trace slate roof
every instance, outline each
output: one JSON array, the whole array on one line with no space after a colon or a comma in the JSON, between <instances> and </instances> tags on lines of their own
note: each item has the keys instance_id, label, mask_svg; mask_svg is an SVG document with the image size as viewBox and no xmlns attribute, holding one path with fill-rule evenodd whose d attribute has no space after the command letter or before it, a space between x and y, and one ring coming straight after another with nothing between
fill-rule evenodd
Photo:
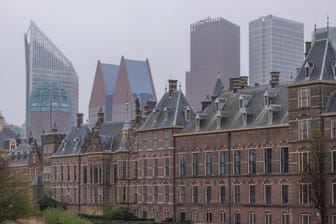
<instances>
[{"instance_id":1,"label":"slate roof","mask_svg":"<svg viewBox=\"0 0 336 224\"><path fill-rule=\"evenodd\" d=\"M327 113L335 113L336 111L336 91L334 91L330 96L328 100L327 105L324 112Z\"/></svg>"},{"instance_id":2,"label":"slate roof","mask_svg":"<svg viewBox=\"0 0 336 224\"><path fill-rule=\"evenodd\" d=\"M332 62L336 60L336 53L329 39L321 39L315 41L312 46L305 59L297 75L294 83L302 83L315 80L335 80L335 76L332 70ZM310 67L310 73L308 77L306 77L305 72L305 67Z\"/></svg>"},{"instance_id":3,"label":"slate roof","mask_svg":"<svg viewBox=\"0 0 336 224\"><path fill-rule=\"evenodd\" d=\"M119 69L119 65L117 65L101 63L102 72L104 80L106 95L110 95L114 94L116 81L117 79Z\"/></svg>"},{"instance_id":4,"label":"slate roof","mask_svg":"<svg viewBox=\"0 0 336 224\"><path fill-rule=\"evenodd\" d=\"M274 88L270 86L266 85L264 86L253 87L241 89L236 92L228 91L224 92L203 111L195 116L201 121L198 129L197 126L197 119L194 119L192 123L186 126L182 131L184 133L189 133L203 131L210 131L230 129L247 128L262 126L266 126L287 123L288 117L288 91L286 85L281 85ZM264 104L264 95L268 95L270 102L269 106ZM246 125L243 124L243 112L247 113L247 121ZM272 110L273 119L269 122L268 112L271 108ZM220 117L220 127L217 126L217 117ZM240 109L239 104L241 99L244 106ZM217 105L218 103L218 111L217 109Z\"/></svg>"},{"instance_id":5,"label":"slate roof","mask_svg":"<svg viewBox=\"0 0 336 224\"><path fill-rule=\"evenodd\" d=\"M119 146L121 138L121 130L123 126L123 122L104 122L101 126L99 130L99 135L101 139L101 142L105 151L113 151L119 148Z\"/></svg>"},{"instance_id":6,"label":"slate roof","mask_svg":"<svg viewBox=\"0 0 336 224\"><path fill-rule=\"evenodd\" d=\"M7 149L9 148L9 144L8 140L12 138L16 138L15 139L18 137L16 133L12 130L10 126L6 125L4 125L2 130L0 132L0 149Z\"/></svg>"},{"instance_id":7,"label":"slate roof","mask_svg":"<svg viewBox=\"0 0 336 224\"><path fill-rule=\"evenodd\" d=\"M181 90L178 90L171 93L166 92L153 110L140 129L141 130L152 128L160 128L170 126L183 126L189 123L195 118L195 114L186 98ZM190 118L189 121L186 117L185 111L187 108L190 112Z\"/></svg>"},{"instance_id":8,"label":"slate roof","mask_svg":"<svg viewBox=\"0 0 336 224\"><path fill-rule=\"evenodd\" d=\"M8 154L9 167L10 166L21 166L28 165L29 162L32 154L32 146L26 143L19 145Z\"/></svg>"}]
</instances>

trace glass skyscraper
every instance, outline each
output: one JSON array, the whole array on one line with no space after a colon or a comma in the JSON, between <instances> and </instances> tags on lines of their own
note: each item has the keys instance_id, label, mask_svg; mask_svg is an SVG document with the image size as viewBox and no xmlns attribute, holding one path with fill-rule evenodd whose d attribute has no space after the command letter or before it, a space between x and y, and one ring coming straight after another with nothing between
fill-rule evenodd
<instances>
[{"instance_id":1,"label":"glass skyscraper","mask_svg":"<svg viewBox=\"0 0 336 224\"><path fill-rule=\"evenodd\" d=\"M280 83L286 83L290 82L296 77L296 69L301 66L304 56L304 25L301 23L278 17L269 14L268 16L259 18L250 22L249 25L249 84L254 85L257 83L261 85L269 84L270 78L270 72L275 71L280 72Z\"/></svg>"},{"instance_id":2,"label":"glass skyscraper","mask_svg":"<svg viewBox=\"0 0 336 224\"><path fill-rule=\"evenodd\" d=\"M63 85L65 90L69 93L71 105L71 122L74 122L76 113L78 112L78 77L71 62L69 60L50 40L36 25L35 23L31 22L27 32L24 36L25 46L26 68L26 132L28 137L31 130L31 126L29 106L30 98L34 89L39 87L43 81L55 81L59 82Z\"/></svg>"}]
</instances>

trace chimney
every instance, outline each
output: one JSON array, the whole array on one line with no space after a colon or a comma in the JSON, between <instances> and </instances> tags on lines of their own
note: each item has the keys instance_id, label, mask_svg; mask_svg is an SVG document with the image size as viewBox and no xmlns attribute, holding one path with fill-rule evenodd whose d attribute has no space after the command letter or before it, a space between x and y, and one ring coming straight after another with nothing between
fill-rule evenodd
<instances>
[{"instance_id":1,"label":"chimney","mask_svg":"<svg viewBox=\"0 0 336 224\"><path fill-rule=\"evenodd\" d=\"M306 41L305 44L305 57L306 57L311 48L312 44L312 42L308 41Z\"/></svg>"},{"instance_id":2,"label":"chimney","mask_svg":"<svg viewBox=\"0 0 336 224\"><path fill-rule=\"evenodd\" d=\"M272 88L273 87L274 87L279 85L279 80L280 72L272 71L274 72L270 72L271 76L270 84Z\"/></svg>"},{"instance_id":3,"label":"chimney","mask_svg":"<svg viewBox=\"0 0 336 224\"><path fill-rule=\"evenodd\" d=\"M170 95L177 90L177 81L179 80L170 80L172 79L168 80L169 86L169 95Z\"/></svg>"},{"instance_id":4,"label":"chimney","mask_svg":"<svg viewBox=\"0 0 336 224\"><path fill-rule=\"evenodd\" d=\"M205 108L209 105L210 105L211 101L207 95L206 98L202 101L201 102L202 106L202 110L203 112Z\"/></svg>"},{"instance_id":5,"label":"chimney","mask_svg":"<svg viewBox=\"0 0 336 224\"><path fill-rule=\"evenodd\" d=\"M233 77L235 78L230 78L230 85L229 90L235 92L241 88L241 78L239 77Z\"/></svg>"},{"instance_id":6,"label":"chimney","mask_svg":"<svg viewBox=\"0 0 336 224\"><path fill-rule=\"evenodd\" d=\"M98 123L100 123L100 124L104 122L104 113L102 108L101 106L98 112Z\"/></svg>"},{"instance_id":7,"label":"chimney","mask_svg":"<svg viewBox=\"0 0 336 224\"><path fill-rule=\"evenodd\" d=\"M241 88L244 88L248 87L248 76L240 76L240 80Z\"/></svg>"},{"instance_id":8,"label":"chimney","mask_svg":"<svg viewBox=\"0 0 336 224\"><path fill-rule=\"evenodd\" d=\"M83 123L83 113L77 113L77 128L79 128Z\"/></svg>"}]
</instances>

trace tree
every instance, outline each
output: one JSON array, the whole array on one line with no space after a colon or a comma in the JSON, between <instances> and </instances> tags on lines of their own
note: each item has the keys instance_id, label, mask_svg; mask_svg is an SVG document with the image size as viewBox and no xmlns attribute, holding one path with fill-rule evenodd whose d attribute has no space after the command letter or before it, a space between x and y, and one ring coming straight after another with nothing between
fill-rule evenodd
<instances>
[{"instance_id":1,"label":"tree","mask_svg":"<svg viewBox=\"0 0 336 224\"><path fill-rule=\"evenodd\" d=\"M320 224L325 224L326 222L326 172L325 167L327 152L323 135L320 129L314 126L311 131L309 141L308 139L309 159L309 163L306 169L302 171L301 181L310 184L309 191L309 198L312 204L317 211L320 219Z\"/></svg>"},{"instance_id":2,"label":"tree","mask_svg":"<svg viewBox=\"0 0 336 224\"><path fill-rule=\"evenodd\" d=\"M12 174L8 168L5 160L0 158L0 222L10 219L14 219L28 215L32 213L33 209L33 204L31 196L29 194L29 186L25 186L20 183L17 177Z\"/></svg>"}]
</instances>

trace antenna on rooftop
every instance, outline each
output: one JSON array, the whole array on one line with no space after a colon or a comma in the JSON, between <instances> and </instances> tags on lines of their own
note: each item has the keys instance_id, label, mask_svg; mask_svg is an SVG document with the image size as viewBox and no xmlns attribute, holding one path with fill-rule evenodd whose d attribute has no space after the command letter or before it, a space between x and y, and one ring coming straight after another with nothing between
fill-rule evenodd
<instances>
[{"instance_id":1,"label":"antenna on rooftop","mask_svg":"<svg viewBox=\"0 0 336 224\"><path fill-rule=\"evenodd\" d=\"M327 12L327 31L329 28L329 16Z\"/></svg>"}]
</instances>

